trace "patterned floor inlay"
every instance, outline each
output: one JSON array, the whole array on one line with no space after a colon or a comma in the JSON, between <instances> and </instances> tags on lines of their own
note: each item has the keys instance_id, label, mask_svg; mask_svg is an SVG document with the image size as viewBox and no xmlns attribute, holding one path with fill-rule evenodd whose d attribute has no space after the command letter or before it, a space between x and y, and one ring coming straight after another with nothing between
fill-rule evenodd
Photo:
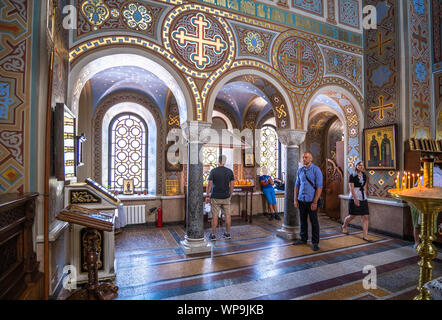
<instances>
[{"instance_id":1,"label":"patterned floor inlay","mask_svg":"<svg viewBox=\"0 0 442 320\"><path fill-rule=\"evenodd\" d=\"M217 241L211 243L213 251L201 257L186 257L180 245L185 235L185 228L181 225L168 226L161 228L142 226L131 226L116 238L116 256L117 284L119 288L119 299L140 300L176 299L181 300L209 299L216 300L245 300L249 299L280 300L298 299L305 300L350 300L413 299L418 276L418 257L411 243L375 234L369 234L370 243L362 239L362 234L360 230L349 228L350 235L341 234L340 224L320 214L321 238L319 252L313 252L310 244L298 246L293 246L291 241L277 237L276 232L283 225L281 220L269 220L262 216L255 217L251 225L239 219L233 219L231 231L232 240L223 240L222 235L224 228L217 228ZM363 273L364 266L375 266L377 275L377 287L365 289L362 282L367 275ZM435 262L434 276L442 275L442 258L440 253ZM205 223L205 237L211 233L210 224Z\"/></svg>"}]
</instances>

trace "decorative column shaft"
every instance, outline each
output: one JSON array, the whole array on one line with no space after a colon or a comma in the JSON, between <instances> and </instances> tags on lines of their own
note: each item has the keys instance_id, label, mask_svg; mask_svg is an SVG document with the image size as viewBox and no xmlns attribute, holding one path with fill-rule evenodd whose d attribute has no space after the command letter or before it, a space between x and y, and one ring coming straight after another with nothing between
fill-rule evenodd
<instances>
[{"instance_id":1,"label":"decorative column shaft","mask_svg":"<svg viewBox=\"0 0 442 320\"><path fill-rule=\"evenodd\" d=\"M210 246L204 236L203 189L203 164L200 156L202 147L204 142L200 140L201 132L205 129L209 128L211 124L193 121L182 124L185 136L188 143L188 163L187 182L188 182L186 198L187 198L186 211L186 233L185 238L181 243L186 255L205 252L210 252Z\"/></svg>"},{"instance_id":2,"label":"decorative column shaft","mask_svg":"<svg viewBox=\"0 0 442 320\"><path fill-rule=\"evenodd\" d=\"M300 157L299 150L299 146L305 139L306 131L300 130L283 129L278 131L279 141L286 146L287 150L286 155L286 166L285 170L286 174L284 208L284 221L281 229L277 230L277 235L286 239L291 240L299 238L299 210L294 207L294 197L295 199L294 189L297 175L299 158Z\"/></svg>"}]
</instances>

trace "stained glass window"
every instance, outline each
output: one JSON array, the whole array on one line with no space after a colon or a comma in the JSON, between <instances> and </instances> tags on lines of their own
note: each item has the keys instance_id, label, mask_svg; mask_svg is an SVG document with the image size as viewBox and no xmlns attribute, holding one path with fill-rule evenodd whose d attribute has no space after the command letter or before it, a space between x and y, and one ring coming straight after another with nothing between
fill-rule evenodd
<instances>
[{"instance_id":1,"label":"stained glass window","mask_svg":"<svg viewBox=\"0 0 442 320\"><path fill-rule=\"evenodd\" d=\"M119 191L123 191L123 184L125 179L133 179L134 191L142 191L147 188L147 147L148 135L147 126L144 120L135 114L128 113L118 115L112 120L110 125L109 160L109 184L113 190Z\"/></svg>"},{"instance_id":2,"label":"stained glass window","mask_svg":"<svg viewBox=\"0 0 442 320\"><path fill-rule=\"evenodd\" d=\"M281 176L279 171L280 167L279 156L279 143L277 133L274 127L266 125L262 127L261 131L260 152L260 167L266 167L268 171L268 175L275 177Z\"/></svg>"},{"instance_id":3,"label":"stained glass window","mask_svg":"<svg viewBox=\"0 0 442 320\"><path fill-rule=\"evenodd\" d=\"M209 174L212 169L217 167L220 153L220 148L216 147L211 147L205 146L202 148L203 158L203 183L207 185Z\"/></svg>"}]
</instances>

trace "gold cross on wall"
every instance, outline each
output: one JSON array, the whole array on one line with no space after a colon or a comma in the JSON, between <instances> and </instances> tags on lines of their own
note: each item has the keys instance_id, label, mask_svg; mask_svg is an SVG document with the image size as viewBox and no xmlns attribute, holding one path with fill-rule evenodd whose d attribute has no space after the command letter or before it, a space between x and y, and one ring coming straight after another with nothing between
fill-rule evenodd
<instances>
[{"instance_id":1,"label":"gold cross on wall","mask_svg":"<svg viewBox=\"0 0 442 320\"><path fill-rule=\"evenodd\" d=\"M394 104L392 103L385 105L384 104L384 98L385 97L381 96L379 98L379 106L369 108L371 112L375 112L379 111L379 119L382 120L384 119L384 110L386 109L390 109L394 107Z\"/></svg>"},{"instance_id":2,"label":"gold cross on wall","mask_svg":"<svg viewBox=\"0 0 442 320\"><path fill-rule=\"evenodd\" d=\"M381 32L379 32L378 37L378 44L369 48L371 50L378 48L379 52L379 56L382 56L383 54L383 46L388 43L391 42L392 42L393 39L392 38L386 39L388 40L383 41L383 36Z\"/></svg>"},{"instance_id":3,"label":"gold cross on wall","mask_svg":"<svg viewBox=\"0 0 442 320\"><path fill-rule=\"evenodd\" d=\"M299 42L298 41L296 45L297 53L297 57L295 58L290 57L287 52L280 58L282 62L286 65L289 65L290 62L295 63L297 66L297 72L296 79L299 84L302 80L303 76L302 75L302 66L313 67L315 66L315 64L307 61L302 60L302 51L303 45Z\"/></svg>"},{"instance_id":4,"label":"gold cross on wall","mask_svg":"<svg viewBox=\"0 0 442 320\"><path fill-rule=\"evenodd\" d=\"M422 35L422 30L421 26L418 26L419 33L418 34L414 32L413 33L413 38L417 40L419 44L419 50L422 51L422 42L426 44L427 43L427 39Z\"/></svg>"},{"instance_id":5,"label":"gold cross on wall","mask_svg":"<svg viewBox=\"0 0 442 320\"><path fill-rule=\"evenodd\" d=\"M207 22L202 14L198 14L196 18L192 18L192 24L197 26L198 30L196 35L188 35L186 29L182 27L178 28L178 30L173 32L172 36L178 43L182 47L186 46L188 42L196 43L197 47L195 52L190 56L197 62L197 67L202 68L209 63L208 57L204 55L204 49L206 46L213 47L216 53L220 54L227 49L227 45L218 34L212 39L205 39L205 30L210 28L208 20Z\"/></svg>"},{"instance_id":6,"label":"gold cross on wall","mask_svg":"<svg viewBox=\"0 0 442 320\"><path fill-rule=\"evenodd\" d=\"M420 93L420 101L416 101L414 106L420 109L420 118L423 119L424 119L424 109L429 109L429 105L425 103L424 103L423 99L423 95L424 94Z\"/></svg>"}]
</instances>

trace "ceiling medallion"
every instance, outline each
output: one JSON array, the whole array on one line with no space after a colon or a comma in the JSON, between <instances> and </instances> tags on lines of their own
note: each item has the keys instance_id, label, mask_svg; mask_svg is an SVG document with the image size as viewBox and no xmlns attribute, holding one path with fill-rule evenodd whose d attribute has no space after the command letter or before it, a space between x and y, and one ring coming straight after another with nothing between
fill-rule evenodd
<instances>
[{"instance_id":1,"label":"ceiling medallion","mask_svg":"<svg viewBox=\"0 0 442 320\"><path fill-rule=\"evenodd\" d=\"M101 0L85 0L81 6L81 10L82 14L86 17L89 23L97 27L105 23L109 17L110 11L107 5Z\"/></svg>"},{"instance_id":2,"label":"ceiling medallion","mask_svg":"<svg viewBox=\"0 0 442 320\"><path fill-rule=\"evenodd\" d=\"M136 30L140 30L144 31L148 29L152 21L152 14L150 10L143 5L134 3L131 3L123 8L122 15L126 24L132 29Z\"/></svg>"}]
</instances>

